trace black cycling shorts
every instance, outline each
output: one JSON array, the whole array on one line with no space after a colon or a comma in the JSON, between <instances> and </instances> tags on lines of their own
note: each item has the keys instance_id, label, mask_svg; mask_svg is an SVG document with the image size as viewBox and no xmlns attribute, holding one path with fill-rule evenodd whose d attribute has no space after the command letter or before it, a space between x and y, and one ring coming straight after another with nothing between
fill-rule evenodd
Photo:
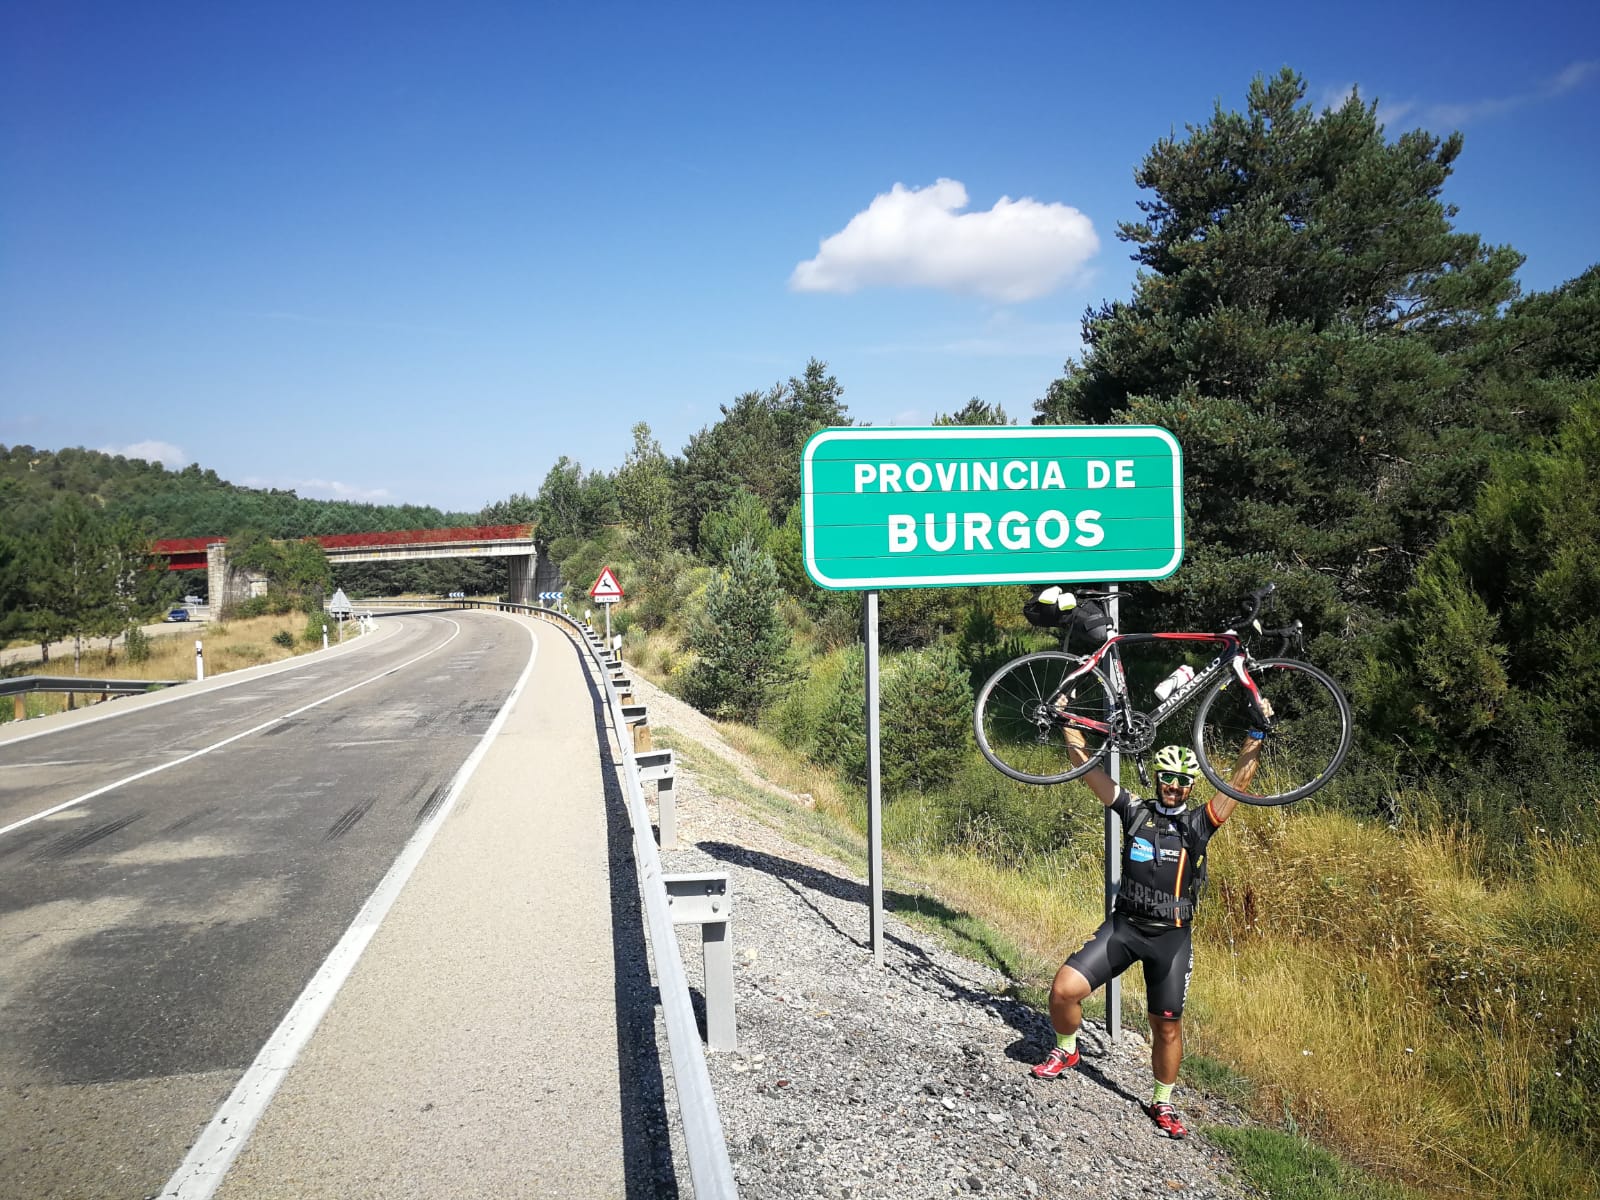
<instances>
[{"instance_id":1,"label":"black cycling shorts","mask_svg":"<svg viewBox=\"0 0 1600 1200\"><path fill-rule=\"evenodd\" d=\"M1181 1017L1193 963L1191 930L1188 926L1165 928L1155 931L1140 928L1124 913L1114 913L1082 948L1071 956L1066 963L1083 975L1094 990L1125 971L1136 961L1144 965L1148 1011L1152 1017L1175 1019Z\"/></svg>"}]
</instances>

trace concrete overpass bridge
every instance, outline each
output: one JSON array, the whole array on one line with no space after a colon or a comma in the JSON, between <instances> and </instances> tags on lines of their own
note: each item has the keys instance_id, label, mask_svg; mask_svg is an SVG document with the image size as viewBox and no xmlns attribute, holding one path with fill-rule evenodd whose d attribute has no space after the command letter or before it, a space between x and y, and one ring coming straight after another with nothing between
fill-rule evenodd
<instances>
[{"instance_id":1,"label":"concrete overpass bridge","mask_svg":"<svg viewBox=\"0 0 1600 1200\"><path fill-rule=\"evenodd\" d=\"M530 524L324 535L314 536L331 563L411 560L435 558L509 558L508 600L531 605L538 591L554 590L559 586L553 565L540 562ZM228 562L226 537L158 539L153 552L169 559L169 570L207 569L210 603L223 606L249 598L257 581Z\"/></svg>"}]
</instances>

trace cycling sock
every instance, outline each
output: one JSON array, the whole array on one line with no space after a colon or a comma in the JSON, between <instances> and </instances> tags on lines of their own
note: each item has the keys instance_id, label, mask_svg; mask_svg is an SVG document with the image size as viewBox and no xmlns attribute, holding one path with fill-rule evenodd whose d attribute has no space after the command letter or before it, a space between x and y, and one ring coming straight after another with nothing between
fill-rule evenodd
<instances>
[{"instance_id":1,"label":"cycling sock","mask_svg":"<svg viewBox=\"0 0 1600 1200\"><path fill-rule=\"evenodd\" d=\"M1056 1045L1069 1055L1075 1051L1078 1033L1075 1031L1070 1034L1057 1034L1056 1039Z\"/></svg>"},{"instance_id":2,"label":"cycling sock","mask_svg":"<svg viewBox=\"0 0 1600 1200\"><path fill-rule=\"evenodd\" d=\"M1176 1084L1162 1083L1159 1079L1155 1081L1152 1104L1166 1103L1170 1102Z\"/></svg>"}]
</instances>

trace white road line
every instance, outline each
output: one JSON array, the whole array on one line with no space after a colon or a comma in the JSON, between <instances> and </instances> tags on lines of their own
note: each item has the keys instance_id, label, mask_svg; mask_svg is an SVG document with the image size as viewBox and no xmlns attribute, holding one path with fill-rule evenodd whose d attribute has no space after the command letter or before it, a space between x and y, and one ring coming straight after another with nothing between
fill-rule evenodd
<instances>
[{"instance_id":1,"label":"white road line","mask_svg":"<svg viewBox=\"0 0 1600 1200\"><path fill-rule=\"evenodd\" d=\"M439 809L418 828L350 926L278 1026L159 1195L184 1200L209 1200L241 1150L286 1074L315 1031L414 870L503 725L529 679L537 657L538 643L531 628L527 629L532 647L527 665L480 742L458 770Z\"/></svg>"},{"instance_id":2,"label":"white road line","mask_svg":"<svg viewBox=\"0 0 1600 1200\"><path fill-rule=\"evenodd\" d=\"M0 750L33 739L80 728L106 720L148 710L172 702L279 675L311 665L324 665L332 659L371 644L358 639L345 646L285 660L274 669L248 668L206 681L199 691L185 690L183 685L163 690L160 697L135 707L113 707L111 711L81 720L17 736L0 739ZM237 674L240 678L227 678Z\"/></svg>"},{"instance_id":3,"label":"white road line","mask_svg":"<svg viewBox=\"0 0 1600 1200\"><path fill-rule=\"evenodd\" d=\"M446 622L454 626L454 632L441 643L416 657L283 715L271 718L263 723L198 750L107 784L72 799L0 828L1 836L138 780L193 760L226 746L395 673L435 653L451 643L461 632L460 625L446 617Z\"/></svg>"}]
</instances>

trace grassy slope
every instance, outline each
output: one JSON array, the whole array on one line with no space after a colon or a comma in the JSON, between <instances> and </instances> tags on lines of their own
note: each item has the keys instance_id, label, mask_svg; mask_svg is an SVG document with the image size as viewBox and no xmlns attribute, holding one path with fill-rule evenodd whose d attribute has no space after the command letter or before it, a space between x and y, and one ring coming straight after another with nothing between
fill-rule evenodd
<instances>
[{"instance_id":1,"label":"grassy slope","mask_svg":"<svg viewBox=\"0 0 1600 1200\"><path fill-rule=\"evenodd\" d=\"M1524 875L1486 884L1475 869L1476 847L1457 837L1405 835L1332 812L1241 809L1216 846L1190 1006L1188 1084L1231 1090L1273 1127L1230 1140L1242 1170L1274 1196L1397 1195L1367 1171L1435 1196L1578 1197L1595 1194L1597 1131L1579 1081L1562 1078L1562 1055L1597 1029L1591 999L1600 986L1600 869L1593 858L1554 845L1531 847ZM1018 993L1041 1007L1049 977L1099 920L1101 889L1098 827L1090 823L1065 851L1034 855L979 836L953 847L930 832L939 796L893 801L884 815L888 862L900 892L930 899L903 904L899 915L941 929L962 952L991 963L1019 982ZM723 730L778 786L816 796L816 810L805 813L749 787L729 769L724 786L754 802L796 835L864 870L861 801L823 771L756 730L730 725ZM1026 806L1081 806L1071 787L1027 790ZM1127 1020L1142 1024L1142 982L1135 967L1124 990ZM1551 1131L1550 1105L1573 1112L1571 1130Z\"/></svg>"}]
</instances>

